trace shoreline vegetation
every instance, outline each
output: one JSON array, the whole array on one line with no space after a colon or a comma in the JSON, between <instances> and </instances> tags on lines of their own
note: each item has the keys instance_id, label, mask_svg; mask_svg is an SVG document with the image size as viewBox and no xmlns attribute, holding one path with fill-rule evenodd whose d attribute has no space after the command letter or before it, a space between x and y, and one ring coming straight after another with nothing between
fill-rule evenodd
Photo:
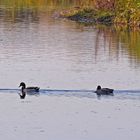
<instances>
[{"instance_id":1,"label":"shoreline vegetation","mask_svg":"<svg viewBox=\"0 0 140 140\"><path fill-rule=\"evenodd\" d=\"M0 3L0 13L5 14L14 18L21 12L24 13L28 11L34 11L36 15L37 14L39 10L45 11L51 8L52 12L58 9L59 9L53 16L70 19L81 23L90 24L104 24L109 25L113 24L118 25L123 27L125 26L133 28L138 27L139 29L140 25L140 1L138 0L87 0L39 0L35 1L31 0L2 0ZM3 12L3 11L7 6L7 12Z\"/></svg>"},{"instance_id":2,"label":"shoreline vegetation","mask_svg":"<svg viewBox=\"0 0 140 140\"><path fill-rule=\"evenodd\" d=\"M110 25L112 24L131 27L140 27L140 1L138 0L125 0L127 1L119 0L103 0L105 1L99 0L94 0L94 4L91 6L83 5L85 6L76 6L72 8L65 9L59 12L59 17L64 18L65 18L76 21L81 23L90 24L101 24Z\"/></svg>"}]
</instances>

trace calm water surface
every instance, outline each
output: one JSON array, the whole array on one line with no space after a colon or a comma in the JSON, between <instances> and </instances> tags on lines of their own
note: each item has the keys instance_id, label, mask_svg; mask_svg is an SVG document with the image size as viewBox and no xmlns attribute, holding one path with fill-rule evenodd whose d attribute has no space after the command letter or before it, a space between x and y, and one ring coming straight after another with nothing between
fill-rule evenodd
<instances>
[{"instance_id":1,"label":"calm water surface","mask_svg":"<svg viewBox=\"0 0 140 140\"><path fill-rule=\"evenodd\" d=\"M88 90L95 89L98 84L116 89L140 89L140 38L140 34L137 32L122 31L112 27L99 27L79 25L79 24L71 21L56 19L52 18L50 12L27 9L16 12L12 17L12 12L3 6L1 6L0 9L0 88L17 88L21 81L25 81L29 85L37 85L44 89L48 88L53 89L86 89Z\"/></svg>"},{"instance_id":2,"label":"calm water surface","mask_svg":"<svg viewBox=\"0 0 140 140\"><path fill-rule=\"evenodd\" d=\"M93 140L93 138L97 140L102 140L106 139L111 140L139 140L140 136L139 132L140 128L140 86L140 36L139 32L129 32L117 27L102 27L86 26L70 21L52 18L51 13L53 7L27 6L20 7L15 4L24 4L24 2L33 2L35 5L36 1L25 0L1 0L0 3L0 115L1 113L0 122L0 138L6 140L25 140L30 139L39 140L37 139L46 140L47 137L50 140ZM27 96L26 100L21 100L17 94L19 84L22 80L29 85L36 85L41 87L40 93L35 96ZM110 87L115 89L115 96L104 96L98 97L93 92L98 84L100 84L105 87ZM45 0L38 0L37 2L45 2ZM6 5L7 3L15 6Z\"/></svg>"}]
</instances>

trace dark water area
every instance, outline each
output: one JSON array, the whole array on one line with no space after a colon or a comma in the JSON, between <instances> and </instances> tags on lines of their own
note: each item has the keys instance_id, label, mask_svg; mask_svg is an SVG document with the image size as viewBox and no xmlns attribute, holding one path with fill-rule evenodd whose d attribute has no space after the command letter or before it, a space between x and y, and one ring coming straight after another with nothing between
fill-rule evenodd
<instances>
[{"instance_id":1,"label":"dark water area","mask_svg":"<svg viewBox=\"0 0 140 140\"><path fill-rule=\"evenodd\" d=\"M7 2L3 0L0 3L0 88L16 89L21 81L23 81L29 85L36 85L44 89L55 89L62 90L60 89L81 90L95 90L97 85L99 84L104 87L114 88L116 90L139 90L140 76L140 33L136 31L130 31L119 27L97 26L86 26L75 22L62 19L56 19L52 17L52 13L56 10L60 10L67 7L72 7L78 5L78 2L66 3L54 3L42 1L33 3L22 1Z\"/></svg>"}]
</instances>

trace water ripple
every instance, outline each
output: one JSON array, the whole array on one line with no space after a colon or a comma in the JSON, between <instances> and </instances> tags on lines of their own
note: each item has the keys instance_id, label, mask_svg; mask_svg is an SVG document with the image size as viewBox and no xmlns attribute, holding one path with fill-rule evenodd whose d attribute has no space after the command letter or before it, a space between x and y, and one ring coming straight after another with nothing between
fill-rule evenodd
<instances>
[{"instance_id":1,"label":"water ripple","mask_svg":"<svg viewBox=\"0 0 140 140\"><path fill-rule=\"evenodd\" d=\"M131 100L139 99L140 101L140 90L115 90L114 92L114 96L112 96L104 95L100 97L99 98L96 94L94 90L77 90L61 89L41 89L39 93L33 93L35 94L26 93L29 95L39 95L56 96L62 96L71 97L86 98L84 97L89 98L96 98L98 97L98 99L104 98L119 99L133 99ZM5 93L16 93L16 94L21 91L18 89L10 89L6 88L4 89L0 89L0 94Z\"/></svg>"}]
</instances>

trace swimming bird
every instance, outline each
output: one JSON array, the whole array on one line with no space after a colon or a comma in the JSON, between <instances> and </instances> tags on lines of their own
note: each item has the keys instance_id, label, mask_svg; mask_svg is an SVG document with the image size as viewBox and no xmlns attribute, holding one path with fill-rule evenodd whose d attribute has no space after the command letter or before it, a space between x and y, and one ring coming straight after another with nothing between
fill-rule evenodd
<instances>
[{"instance_id":1,"label":"swimming bird","mask_svg":"<svg viewBox=\"0 0 140 140\"><path fill-rule=\"evenodd\" d=\"M96 91L94 92L98 95L113 95L113 93L114 89L106 88L101 88L100 84L99 86L98 84Z\"/></svg>"},{"instance_id":2,"label":"swimming bird","mask_svg":"<svg viewBox=\"0 0 140 140\"><path fill-rule=\"evenodd\" d=\"M21 86L21 90L22 94L24 92L39 92L39 89L41 88L37 87L26 87L26 84L23 82L21 82L19 86L20 88Z\"/></svg>"}]
</instances>

